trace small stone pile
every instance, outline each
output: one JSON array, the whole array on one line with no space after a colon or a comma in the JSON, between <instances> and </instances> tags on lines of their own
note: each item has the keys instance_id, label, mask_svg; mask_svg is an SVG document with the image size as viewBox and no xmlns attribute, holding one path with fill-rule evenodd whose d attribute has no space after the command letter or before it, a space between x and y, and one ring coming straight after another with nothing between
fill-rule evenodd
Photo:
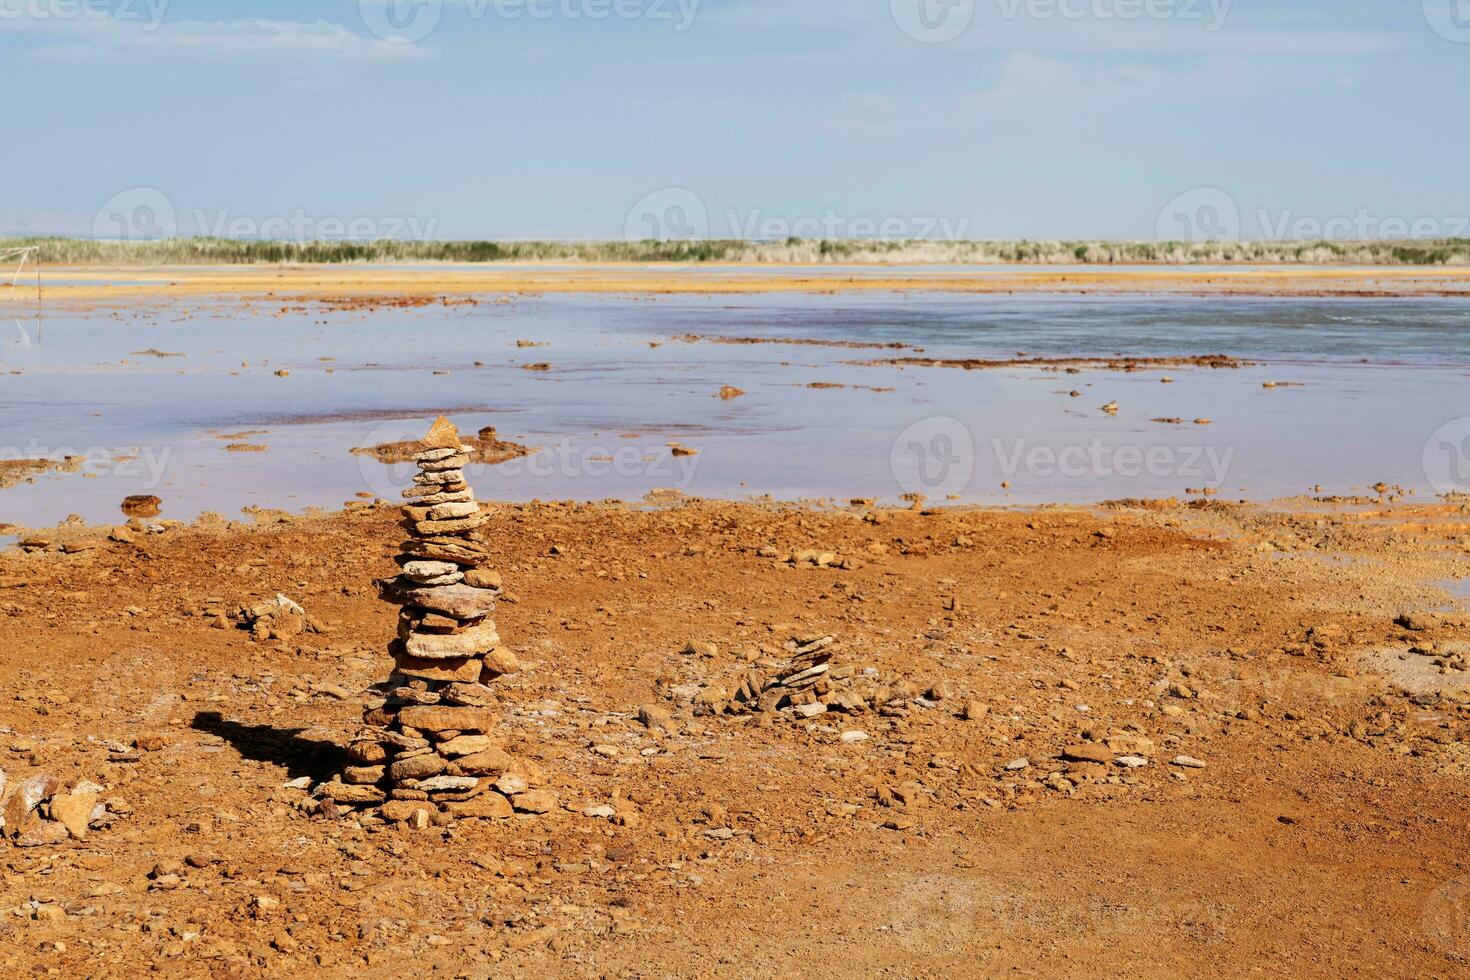
<instances>
[{"instance_id":1,"label":"small stone pile","mask_svg":"<svg viewBox=\"0 0 1470 980\"><path fill-rule=\"evenodd\" d=\"M90 830L106 826L113 820L108 805L100 799L104 788L85 779L64 792L59 781L53 774L41 773L16 783L9 783L5 772L0 769L0 839L8 840L21 847L51 846L71 838L83 840Z\"/></svg>"},{"instance_id":2,"label":"small stone pile","mask_svg":"<svg viewBox=\"0 0 1470 980\"><path fill-rule=\"evenodd\" d=\"M774 676L768 677L756 671L745 674L729 702L723 706L725 712L735 714L761 710L780 711L790 709L797 717L810 718L830 710L861 712L868 706L865 699L847 689L854 672L850 666L834 666L832 660L839 646L833 636L790 639L785 646L790 660Z\"/></svg>"},{"instance_id":3,"label":"small stone pile","mask_svg":"<svg viewBox=\"0 0 1470 980\"><path fill-rule=\"evenodd\" d=\"M486 522L463 473L470 456L453 424L442 417L435 422L414 460L420 469L402 507L411 536L398 558L402 574L378 583L382 598L401 607L398 634L390 649L396 668L364 715L366 727L347 749L352 762L337 779L316 789L329 814L338 807L375 808L379 817L422 827L468 817L509 817L513 812L546 813L555 803L549 792L531 788L540 782L540 773L530 761L513 759L491 735L499 721L491 682L520 668L513 654L500 645L493 613L500 577L485 567L492 557L479 530Z\"/></svg>"},{"instance_id":4,"label":"small stone pile","mask_svg":"<svg viewBox=\"0 0 1470 980\"><path fill-rule=\"evenodd\" d=\"M220 626L227 626L231 617L250 633L254 641L285 640L306 633L321 633L325 631L321 625L311 618L299 604L282 594L278 594L273 600L249 606L241 606L229 617L222 616L217 606L206 608L205 615Z\"/></svg>"}]
</instances>

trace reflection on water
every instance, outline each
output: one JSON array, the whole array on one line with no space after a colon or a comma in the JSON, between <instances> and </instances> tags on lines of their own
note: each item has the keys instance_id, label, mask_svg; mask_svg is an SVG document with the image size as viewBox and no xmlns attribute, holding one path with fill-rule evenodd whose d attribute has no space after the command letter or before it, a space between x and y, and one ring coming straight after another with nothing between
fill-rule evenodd
<instances>
[{"instance_id":1,"label":"reflection on water","mask_svg":"<svg viewBox=\"0 0 1470 980\"><path fill-rule=\"evenodd\" d=\"M97 521L119 521L118 501L130 493L157 493L167 516L186 520L207 509L233 516L244 506L300 508L395 494L403 481L386 467L347 449L413 437L435 411L450 410L463 429L496 426L502 437L540 447L530 458L471 471L479 495L488 498L637 498L660 486L702 495L855 496L1025 503L1176 495L1211 487L1223 497L1360 492L1381 481L1432 495L1423 462L1431 432L1467 413L1462 393L1470 370L1470 305L1454 300L1395 300L897 295L637 297L562 295L474 305L342 312L252 304L184 302L146 313L46 314L44 335L31 325L0 346L0 454L12 457L82 455L80 473L50 474L0 493L0 521L48 526L72 513ZM855 363L909 352L772 344L732 345L675 341L686 335L904 342L935 358L1086 355L1169 356L1219 352L1262 362L1240 370L1171 369L1173 384L1160 384L1162 371L1057 373L1033 367L978 371ZM717 397L726 385L745 390L740 398ZM671 441L697 452L675 457Z\"/></svg>"}]
</instances>

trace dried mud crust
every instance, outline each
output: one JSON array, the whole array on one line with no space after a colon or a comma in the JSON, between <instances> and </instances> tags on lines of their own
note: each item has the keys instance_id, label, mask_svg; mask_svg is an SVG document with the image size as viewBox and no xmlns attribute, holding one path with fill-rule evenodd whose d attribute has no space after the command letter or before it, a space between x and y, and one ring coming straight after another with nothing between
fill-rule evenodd
<instances>
[{"instance_id":1,"label":"dried mud crust","mask_svg":"<svg viewBox=\"0 0 1470 980\"><path fill-rule=\"evenodd\" d=\"M1173 367L1219 369L1236 369L1251 366L1252 362L1221 354L1155 357L1058 357L1020 356L998 359L970 358L929 358L914 356L897 357L849 362L861 366L903 366L959 368L967 370L978 370L1021 367L1033 367L1045 370L1077 373L1083 370L1099 370L1133 372Z\"/></svg>"},{"instance_id":2,"label":"dried mud crust","mask_svg":"<svg viewBox=\"0 0 1470 980\"><path fill-rule=\"evenodd\" d=\"M36 477L53 470L60 472L79 472L84 460L81 456L71 456L62 460L42 459L0 459L0 489L5 489L32 480Z\"/></svg>"},{"instance_id":3,"label":"dried mud crust","mask_svg":"<svg viewBox=\"0 0 1470 980\"><path fill-rule=\"evenodd\" d=\"M180 528L79 551L0 554L1 647L0 764L14 780L45 770L66 782L93 778L127 816L84 840L25 850L0 842L0 965L9 973L132 977L156 964L167 975L612 975L1071 975L1458 973L1470 948L1454 904L1465 868L1466 708L1453 689L1404 692L1364 666L1362 650L1411 652L1463 636L1463 616L1401 617L1447 601L1428 582L1466 572L1470 519L1456 507L1296 514L1220 506L1208 510L838 511L696 502L655 510L608 506L500 505L483 532L500 555L506 598L496 617L524 670L504 679L499 738L542 768L561 805L546 815L370 831L306 815L291 781L329 779L362 715L352 695L385 672L396 616L373 593L403 538L393 509L371 507L250 527ZM792 637L836 636L841 664L889 693L855 713L727 712L741 677L784 669ZM219 612L283 593L323 629L258 643ZM1125 752L1148 762L1137 769L1108 760Z\"/></svg>"}]
</instances>

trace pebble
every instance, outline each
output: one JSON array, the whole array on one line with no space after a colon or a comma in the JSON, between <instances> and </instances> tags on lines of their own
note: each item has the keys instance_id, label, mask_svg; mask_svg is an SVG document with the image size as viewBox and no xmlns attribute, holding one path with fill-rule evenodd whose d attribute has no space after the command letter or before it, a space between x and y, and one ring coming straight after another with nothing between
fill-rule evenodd
<instances>
[{"instance_id":1,"label":"pebble","mask_svg":"<svg viewBox=\"0 0 1470 980\"><path fill-rule=\"evenodd\" d=\"M1117 757L1114 761L1117 765L1127 768L1140 768L1148 765L1148 760L1142 756L1128 755Z\"/></svg>"},{"instance_id":2,"label":"pebble","mask_svg":"<svg viewBox=\"0 0 1470 980\"><path fill-rule=\"evenodd\" d=\"M983 719L989 713L989 706L981 701L975 700L970 700L965 703L961 713L963 718L970 721L975 721Z\"/></svg>"},{"instance_id":3,"label":"pebble","mask_svg":"<svg viewBox=\"0 0 1470 980\"><path fill-rule=\"evenodd\" d=\"M653 703L644 705L639 710L638 719L646 728L669 728L673 718L671 710L665 705Z\"/></svg>"},{"instance_id":4,"label":"pebble","mask_svg":"<svg viewBox=\"0 0 1470 980\"><path fill-rule=\"evenodd\" d=\"M1187 755L1180 755L1171 760L1172 764L1178 766L1185 768L1200 769L1206 768L1206 762Z\"/></svg>"},{"instance_id":5,"label":"pebble","mask_svg":"<svg viewBox=\"0 0 1470 980\"><path fill-rule=\"evenodd\" d=\"M1065 761L1083 762L1099 764L1105 764L1113 760L1115 754L1104 745L1092 743L1067 746L1062 751L1061 756Z\"/></svg>"},{"instance_id":6,"label":"pebble","mask_svg":"<svg viewBox=\"0 0 1470 980\"><path fill-rule=\"evenodd\" d=\"M549 813L556 805L556 797L550 790L530 790L518 794L512 798L512 805L516 811L537 814Z\"/></svg>"},{"instance_id":7,"label":"pebble","mask_svg":"<svg viewBox=\"0 0 1470 980\"><path fill-rule=\"evenodd\" d=\"M845 743L855 743L869 740L870 736L866 732L857 730L843 732L840 737L841 741Z\"/></svg>"},{"instance_id":8,"label":"pebble","mask_svg":"<svg viewBox=\"0 0 1470 980\"><path fill-rule=\"evenodd\" d=\"M1015 772L1023 770L1031 766L1028 758L1019 758L1007 763L1004 768L1006 771Z\"/></svg>"}]
</instances>

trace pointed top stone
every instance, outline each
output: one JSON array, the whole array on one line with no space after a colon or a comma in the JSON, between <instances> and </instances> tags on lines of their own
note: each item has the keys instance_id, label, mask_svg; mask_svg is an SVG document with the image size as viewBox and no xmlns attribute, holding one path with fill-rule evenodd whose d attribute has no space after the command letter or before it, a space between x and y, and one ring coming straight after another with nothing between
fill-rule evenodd
<instances>
[{"instance_id":1,"label":"pointed top stone","mask_svg":"<svg viewBox=\"0 0 1470 980\"><path fill-rule=\"evenodd\" d=\"M460 446L460 440L458 431L454 424L445 417L439 416L435 421L428 433L422 441L423 445L431 449L438 448L448 448L457 450Z\"/></svg>"}]
</instances>

